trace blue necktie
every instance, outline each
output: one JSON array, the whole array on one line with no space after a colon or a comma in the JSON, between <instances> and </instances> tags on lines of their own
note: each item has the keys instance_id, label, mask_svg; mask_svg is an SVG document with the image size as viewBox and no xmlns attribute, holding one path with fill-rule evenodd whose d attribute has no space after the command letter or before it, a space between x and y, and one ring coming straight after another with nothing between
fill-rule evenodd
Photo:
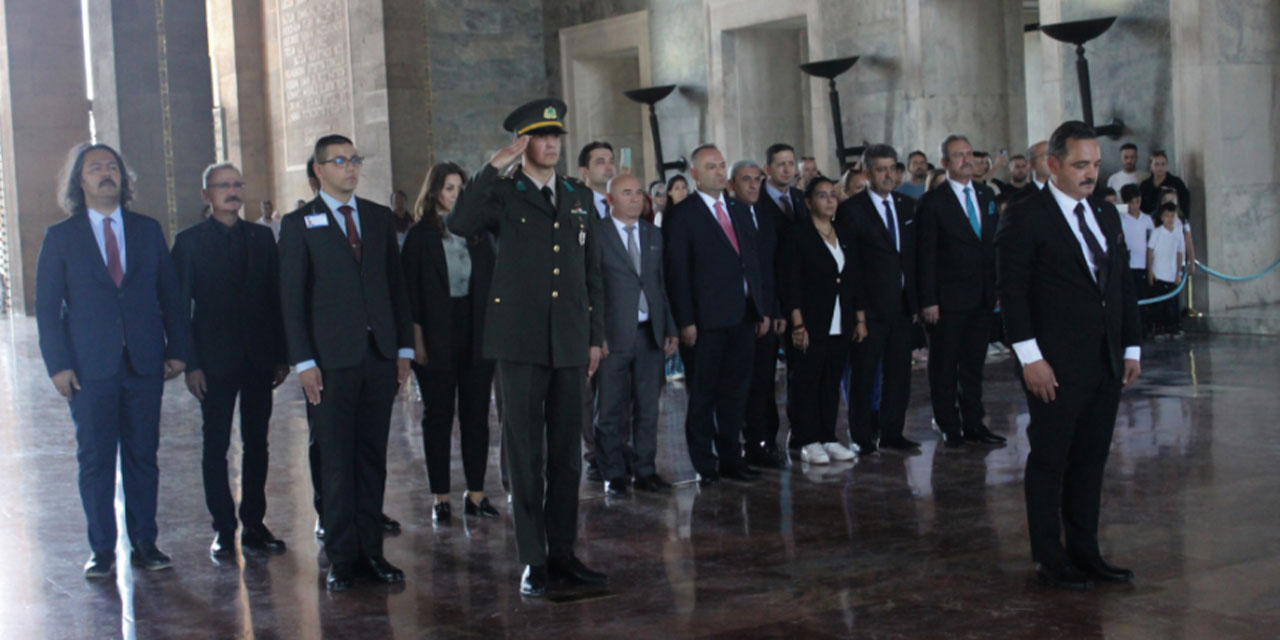
<instances>
[{"instance_id":1,"label":"blue necktie","mask_svg":"<svg viewBox=\"0 0 1280 640\"><path fill-rule=\"evenodd\" d=\"M970 223L976 235L981 238L981 226L976 208L970 195L971 187L965 187L964 190L966 200L965 204Z\"/></svg>"}]
</instances>

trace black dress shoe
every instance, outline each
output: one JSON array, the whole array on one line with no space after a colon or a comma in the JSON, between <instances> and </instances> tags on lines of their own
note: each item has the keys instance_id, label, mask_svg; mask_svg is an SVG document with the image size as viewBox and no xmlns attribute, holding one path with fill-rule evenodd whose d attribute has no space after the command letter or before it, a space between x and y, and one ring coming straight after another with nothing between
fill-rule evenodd
<instances>
[{"instance_id":1,"label":"black dress shoe","mask_svg":"<svg viewBox=\"0 0 1280 640\"><path fill-rule=\"evenodd\" d=\"M392 584L400 583L404 582L405 576L403 571L391 564L383 557L378 556L370 557L365 560L365 566L370 576L383 583Z\"/></svg>"},{"instance_id":2,"label":"black dress shoe","mask_svg":"<svg viewBox=\"0 0 1280 640\"><path fill-rule=\"evenodd\" d=\"M157 548L154 542L142 542L136 544L131 554L131 561L133 565L143 568L149 571L157 571L171 568L171 559Z\"/></svg>"},{"instance_id":3,"label":"black dress shoe","mask_svg":"<svg viewBox=\"0 0 1280 640\"><path fill-rule=\"evenodd\" d=\"M712 486L718 483L720 479L719 474L703 474L699 473L697 476L699 486L706 487Z\"/></svg>"},{"instance_id":4,"label":"black dress shoe","mask_svg":"<svg viewBox=\"0 0 1280 640\"><path fill-rule=\"evenodd\" d=\"M243 528L241 535L241 546L274 553L280 553L286 551L286 545L284 541L275 537L263 524Z\"/></svg>"},{"instance_id":5,"label":"black dress shoe","mask_svg":"<svg viewBox=\"0 0 1280 640\"><path fill-rule=\"evenodd\" d=\"M745 465L740 466L720 471L720 477L747 483L753 482L760 477L760 473L751 469Z\"/></svg>"},{"instance_id":6,"label":"black dress shoe","mask_svg":"<svg viewBox=\"0 0 1280 640\"><path fill-rule=\"evenodd\" d=\"M522 595L535 597L544 595L546 593L548 578L546 566L527 565L523 573L520 585L520 592Z\"/></svg>"},{"instance_id":7,"label":"black dress shoe","mask_svg":"<svg viewBox=\"0 0 1280 640\"><path fill-rule=\"evenodd\" d=\"M549 556L547 560L547 576L551 579L558 580L573 584L588 585L602 585L608 583L606 574L590 569L572 554L564 557Z\"/></svg>"},{"instance_id":8,"label":"black dress shoe","mask_svg":"<svg viewBox=\"0 0 1280 640\"><path fill-rule=\"evenodd\" d=\"M939 438L945 447L950 448L963 448L966 438L960 433L953 431L939 431Z\"/></svg>"},{"instance_id":9,"label":"black dress shoe","mask_svg":"<svg viewBox=\"0 0 1280 640\"><path fill-rule=\"evenodd\" d=\"M434 504L432 511L432 519L434 523L441 524L448 523L451 519L452 512L450 502L438 502Z\"/></svg>"},{"instance_id":10,"label":"black dress shoe","mask_svg":"<svg viewBox=\"0 0 1280 640\"><path fill-rule=\"evenodd\" d=\"M1134 572L1128 569L1116 567L1109 564L1100 557L1090 560L1080 561L1074 564L1091 577L1100 581L1121 583L1134 581Z\"/></svg>"},{"instance_id":11,"label":"black dress shoe","mask_svg":"<svg viewBox=\"0 0 1280 640\"><path fill-rule=\"evenodd\" d=\"M594 461L589 461L586 472L586 479L593 482L603 482L603 478L599 469Z\"/></svg>"},{"instance_id":12,"label":"black dress shoe","mask_svg":"<svg viewBox=\"0 0 1280 640\"><path fill-rule=\"evenodd\" d=\"M321 521L318 517L314 529L314 534L316 538L320 540L324 540L326 533Z\"/></svg>"},{"instance_id":13,"label":"black dress shoe","mask_svg":"<svg viewBox=\"0 0 1280 640\"><path fill-rule=\"evenodd\" d=\"M654 492L661 492L670 490L673 486L655 473L647 476L636 478L633 482L633 486L637 491Z\"/></svg>"},{"instance_id":14,"label":"black dress shoe","mask_svg":"<svg viewBox=\"0 0 1280 640\"><path fill-rule=\"evenodd\" d=\"M625 479L618 479L616 480L610 480L605 482L605 492L607 496L617 498L627 497L630 493Z\"/></svg>"},{"instance_id":15,"label":"black dress shoe","mask_svg":"<svg viewBox=\"0 0 1280 640\"><path fill-rule=\"evenodd\" d=\"M464 513L468 516L476 516L488 518L499 518L500 514L497 509L492 506L487 497L483 498L477 503L472 501L470 497L464 496Z\"/></svg>"},{"instance_id":16,"label":"black dress shoe","mask_svg":"<svg viewBox=\"0 0 1280 640\"><path fill-rule=\"evenodd\" d=\"M235 551L235 530L217 532L210 548L210 552L213 557L228 557L234 555Z\"/></svg>"},{"instance_id":17,"label":"black dress shoe","mask_svg":"<svg viewBox=\"0 0 1280 640\"><path fill-rule=\"evenodd\" d=\"M999 445L1006 444L1007 439L992 432L984 426L980 425L973 428L968 428L964 430L964 438L969 441L985 444Z\"/></svg>"},{"instance_id":18,"label":"black dress shoe","mask_svg":"<svg viewBox=\"0 0 1280 640\"><path fill-rule=\"evenodd\" d=\"M769 448L764 448L746 452L744 459L747 463L758 467L780 469L785 467L785 459L780 452L775 449Z\"/></svg>"},{"instance_id":19,"label":"black dress shoe","mask_svg":"<svg viewBox=\"0 0 1280 640\"><path fill-rule=\"evenodd\" d=\"M1090 589L1092 585L1088 575L1068 562L1061 562L1051 565L1038 564L1036 571L1037 577L1043 585L1061 589L1082 591Z\"/></svg>"},{"instance_id":20,"label":"black dress shoe","mask_svg":"<svg viewBox=\"0 0 1280 640\"><path fill-rule=\"evenodd\" d=\"M851 447L858 455L869 455L877 453L878 447L874 441L865 441L861 442L853 442Z\"/></svg>"},{"instance_id":21,"label":"black dress shoe","mask_svg":"<svg viewBox=\"0 0 1280 640\"><path fill-rule=\"evenodd\" d=\"M901 436L894 438L885 438L881 440L880 445L882 448L904 451L916 450L920 448L920 444Z\"/></svg>"},{"instance_id":22,"label":"black dress shoe","mask_svg":"<svg viewBox=\"0 0 1280 640\"><path fill-rule=\"evenodd\" d=\"M330 591L338 592L347 590L351 588L353 583L353 572L349 566L338 564L332 564L329 569L326 580L326 588Z\"/></svg>"},{"instance_id":23,"label":"black dress shoe","mask_svg":"<svg viewBox=\"0 0 1280 640\"><path fill-rule=\"evenodd\" d=\"M109 577L113 573L115 566L115 556L114 552L106 552L98 553L96 552L91 555L84 567L84 577L88 579L101 579Z\"/></svg>"},{"instance_id":24,"label":"black dress shoe","mask_svg":"<svg viewBox=\"0 0 1280 640\"><path fill-rule=\"evenodd\" d=\"M401 530L401 526L399 522L391 518L384 513L382 513L380 517L383 530L388 533L399 533Z\"/></svg>"}]
</instances>

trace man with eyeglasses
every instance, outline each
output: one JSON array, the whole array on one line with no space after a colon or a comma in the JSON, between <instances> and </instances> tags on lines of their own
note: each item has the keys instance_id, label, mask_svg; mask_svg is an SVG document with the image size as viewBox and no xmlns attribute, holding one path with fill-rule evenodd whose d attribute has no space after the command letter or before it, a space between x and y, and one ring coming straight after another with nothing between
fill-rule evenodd
<instances>
[{"instance_id":1,"label":"man with eyeglasses","mask_svg":"<svg viewBox=\"0 0 1280 640\"><path fill-rule=\"evenodd\" d=\"M323 461L322 496L325 550L330 562L326 585L333 591L349 590L357 571L385 583L402 583L405 574L383 558L381 509L383 505L386 471L386 453L392 405L398 389L408 378L413 350L411 323L392 214L386 207L355 196L363 161L350 139L333 133L319 139L314 148L314 169L321 187L316 199L285 217L279 242L281 307L288 352L306 396L309 420Z\"/></svg>"},{"instance_id":2,"label":"man with eyeglasses","mask_svg":"<svg viewBox=\"0 0 1280 640\"><path fill-rule=\"evenodd\" d=\"M242 548L282 553L286 544L274 536L263 523L266 507L265 488L268 466L268 427L272 411L273 390L288 374L279 300L279 265L274 235L270 227L241 220L244 184L240 171L229 162L211 165L203 172L203 198L211 210L211 216L176 235L172 252L180 284L182 308L192 313L192 342L186 376L187 389L200 402L203 421L202 473L206 501L215 535L210 551L215 559L235 555L236 509L229 483L226 458L237 397L240 402L240 428L242 443L240 523Z\"/></svg>"}]
</instances>

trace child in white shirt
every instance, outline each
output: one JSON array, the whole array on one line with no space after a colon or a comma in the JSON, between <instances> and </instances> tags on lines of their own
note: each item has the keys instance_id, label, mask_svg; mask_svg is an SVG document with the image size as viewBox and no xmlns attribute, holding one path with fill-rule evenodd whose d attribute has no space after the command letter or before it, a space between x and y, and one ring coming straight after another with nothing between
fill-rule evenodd
<instances>
[{"instance_id":1,"label":"child in white shirt","mask_svg":"<svg viewBox=\"0 0 1280 640\"><path fill-rule=\"evenodd\" d=\"M1147 243L1147 281L1152 297L1167 294L1175 289L1180 278L1185 256L1185 247L1183 235L1177 228L1178 212L1177 204L1166 203L1159 208L1162 225L1153 230ZM1154 329L1158 336L1162 333L1170 335L1181 334L1178 316L1178 301L1176 296L1166 301L1156 303L1153 312Z\"/></svg>"}]
</instances>

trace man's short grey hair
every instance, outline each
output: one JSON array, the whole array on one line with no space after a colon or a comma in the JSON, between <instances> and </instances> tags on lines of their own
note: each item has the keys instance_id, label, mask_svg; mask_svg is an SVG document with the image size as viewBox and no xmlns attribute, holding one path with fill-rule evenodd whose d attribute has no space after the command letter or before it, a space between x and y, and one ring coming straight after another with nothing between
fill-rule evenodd
<instances>
[{"instance_id":1,"label":"man's short grey hair","mask_svg":"<svg viewBox=\"0 0 1280 640\"><path fill-rule=\"evenodd\" d=\"M222 162L212 164L205 168L202 175L202 187L207 190L210 186L209 182L211 175L217 171L224 169L231 169L239 172L239 170L232 162Z\"/></svg>"},{"instance_id":2,"label":"man's short grey hair","mask_svg":"<svg viewBox=\"0 0 1280 640\"><path fill-rule=\"evenodd\" d=\"M759 164L752 160L748 159L736 161L731 167L730 178L731 181L736 179L740 171L747 169L754 169L763 172Z\"/></svg>"},{"instance_id":3,"label":"man's short grey hair","mask_svg":"<svg viewBox=\"0 0 1280 640\"><path fill-rule=\"evenodd\" d=\"M715 150L719 151L718 147L713 143L703 143L694 148L691 152L689 158L690 164L696 166L697 159L698 155L707 150Z\"/></svg>"},{"instance_id":4,"label":"man's short grey hair","mask_svg":"<svg viewBox=\"0 0 1280 640\"><path fill-rule=\"evenodd\" d=\"M940 153L940 157L943 161L949 159L947 151L950 144L957 141L963 141L969 144L969 140L966 136L959 134L950 134L944 138L939 147Z\"/></svg>"}]
</instances>

